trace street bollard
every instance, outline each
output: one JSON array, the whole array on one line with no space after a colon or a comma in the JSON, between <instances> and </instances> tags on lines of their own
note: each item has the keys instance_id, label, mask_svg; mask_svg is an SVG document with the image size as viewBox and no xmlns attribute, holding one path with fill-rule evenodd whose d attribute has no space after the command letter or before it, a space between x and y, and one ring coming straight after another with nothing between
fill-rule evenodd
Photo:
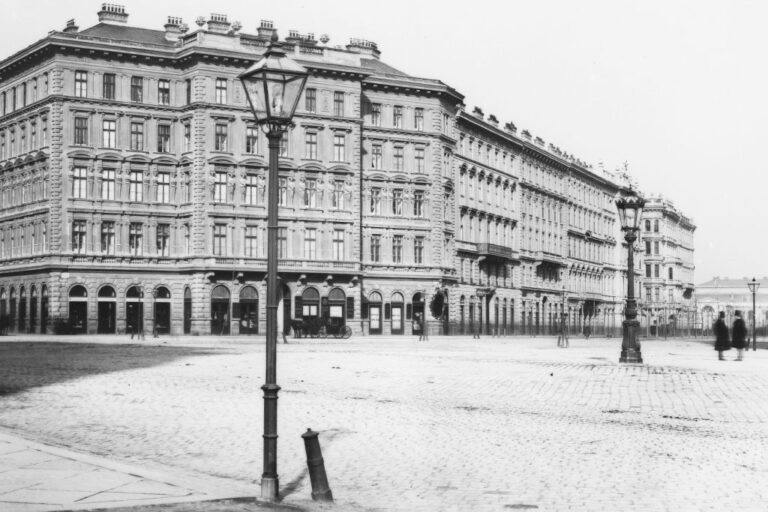
<instances>
[{"instance_id":1,"label":"street bollard","mask_svg":"<svg viewBox=\"0 0 768 512\"><path fill-rule=\"evenodd\" d=\"M317 432L315 432L308 428L306 433L301 436L304 440L307 459L307 463L312 489L312 500L333 501L332 493L329 487L326 474Z\"/></svg>"}]
</instances>

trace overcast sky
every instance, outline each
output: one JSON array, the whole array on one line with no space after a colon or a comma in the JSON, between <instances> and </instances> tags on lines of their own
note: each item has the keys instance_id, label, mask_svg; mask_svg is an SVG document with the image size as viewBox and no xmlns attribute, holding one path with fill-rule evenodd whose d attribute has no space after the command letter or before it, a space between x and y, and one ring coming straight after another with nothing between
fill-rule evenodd
<instances>
[{"instance_id":1,"label":"overcast sky","mask_svg":"<svg viewBox=\"0 0 768 512\"><path fill-rule=\"evenodd\" d=\"M464 94L468 110L477 105L503 122L509 121L597 167L600 161L610 170L627 161L643 192L667 196L697 224L695 282L704 282L714 276L747 277L768 275L768 232L765 228L766 166L768 66L765 56L768 45L768 1L635 1L605 0L517 1L395 0L371 2L360 0L263 0L257 1L125 0L130 25L161 29L168 15L180 16L194 29L194 18L219 12L243 23L243 32L253 32L261 19L272 19L282 38L291 29L330 36L330 44L346 44L351 36L376 41L385 62L412 75L441 79ZM70 17L83 29L96 23L101 1L3 0L5 22L0 37L4 57L42 37L51 29L61 30Z\"/></svg>"}]
</instances>

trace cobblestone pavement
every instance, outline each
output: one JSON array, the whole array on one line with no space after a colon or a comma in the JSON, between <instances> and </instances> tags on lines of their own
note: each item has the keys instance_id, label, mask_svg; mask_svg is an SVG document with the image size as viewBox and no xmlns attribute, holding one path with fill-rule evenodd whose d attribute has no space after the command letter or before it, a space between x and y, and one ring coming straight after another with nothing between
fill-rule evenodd
<instances>
[{"instance_id":1,"label":"cobblestone pavement","mask_svg":"<svg viewBox=\"0 0 768 512\"><path fill-rule=\"evenodd\" d=\"M511 509L636 511L768 510L768 351L747 352L746 361L718 361L710 344L694 341L650 341L643 344L644 365L619 365L620 339L573 340L570 349L558 349L553 338L439 338L420 343L413 338L363 338L347 340L296 340L278 346L279 420L279 470L285 502L316 510L478 511ZM264 352L263 339L165 338L127 346L125 338L65 338L53 343L0 342L0 425L31 438L73 447L135 464L173 466L184 472L250 482L258 495L261 465ZM320 432L325 463L336 506L311 503L301 434L309 427Z\"/></svg>"}]
</instances>

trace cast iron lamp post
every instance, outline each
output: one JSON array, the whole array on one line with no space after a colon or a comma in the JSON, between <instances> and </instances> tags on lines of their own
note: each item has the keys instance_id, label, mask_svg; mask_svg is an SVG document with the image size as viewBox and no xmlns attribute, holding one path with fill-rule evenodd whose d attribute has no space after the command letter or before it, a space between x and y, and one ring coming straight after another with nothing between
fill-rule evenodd
<instances>
[{"instance_id":1,"label":"cast iron lamp post","mask_svg":"<svg viewBox=\"0 0 768 512\"><path fill-rule=\"evenodd\" d=\"M752 330L753 351L756 351L756 294L761 284L753 277L752 281L748 281L747 285L752 294L753 300Z\"/></svg>"},{"instance_id":2,"label":"cast iron lamp post","mask_svg":"<svg viewBox=\"0 0 768 512\"><path fill-rule=\"evenodd\" d=\"M269 156L267 228L268 232L267 257L266 356L266 379L262 388L264 396L264 430L263 471L261 485L261 498L272 501L278 500L279 483L277 471L277 403L279 387L276 382L276 357L278 290L277 286L278 174L278 164L280 141L291 122L308 76L306 69L289 58L280 48L275 34L269 47L261 60L239 76L244 87L249 104L258 124L263 126L268 140Z\"/></svg>"},{"instance_id":3,"label":"cast iron lamp post","mask_svg":"<svg viewBox=\"0 0 768 512\"><path fill-rule=\"evenodd\" d=\"M637 320L637 306L634 296L634 261L633 250L639 229L641 213L646 201L629 188L626 196L619 198L616 202L621 223L621 229L625 233L624 237L627 243L628 251L627 286L627 296L623 329L622 349L620 357L620 363L642 363L642 358L640 345L637 339L639 324Z\"/></svg>"}]
</instances>

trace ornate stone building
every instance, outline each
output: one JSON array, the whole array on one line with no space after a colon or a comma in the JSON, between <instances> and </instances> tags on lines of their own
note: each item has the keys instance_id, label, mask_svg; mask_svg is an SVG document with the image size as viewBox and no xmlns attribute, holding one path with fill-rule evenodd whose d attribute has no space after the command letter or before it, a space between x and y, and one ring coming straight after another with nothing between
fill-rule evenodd
<instances>
[{"instance_id":1,"label":"ornate stone building","mask_svg":"<svg viewBox=\"0 0 768 512\"><path fill-rule=\"evenodd\" d=\"M163 31L132 27L123 6L104 4L97 24L81 31L72 21L0 63L0 317L7 318L11 332L49 332L64 325L75 332L114 333L137 328L173 333L254 334L264 330L267 141L254 122L237 76L259 59L276 29L265 20L252 35L220 14L198 19L192 32L179 18L169 18ZM377 45L356 39L343 47L291 31L282 42L286 52L311 72L292 127L281 148L279 179L279 273L282 284L281 321L286 327L292 319L334 318L365 334L413 334L425 319L434 332L466 332L477 327L492 333L545 333L555 328L565 312L573 330L588 324L604 330L619 326L625 274L614 200L620 189L612 178L509 123L501 130L495 117L464 111L463 95L440 81L407 75L381 61Z\"/></svg>"},{"instance_id":2,"label":"ornate stone building","mask_svg":"<svg viewBox=\"0 0 768 512\"><path fill-rule=\"evenodd\" d=\"M694 247L694 234L696 227L692 220L679 211L670 200L657 196L647 198L642 220L642 228L639 248L642 252L642 276L640 297L641 325L647 335L656 335L666 332L667 335L688 332L695 322Z\"/></svg>"},{"instance_id":3,"label":"ornate stone building","mask_svg":"<svg viewBox=\"0 0 768 512\"><path fill-rule=\"evenodd\" d=\"M740 278L717 277L696 286L696 327L706 335L711 334L713 325L720 311L726 314L726 324L732 327L735 311L741 311L749 329L752 327L753 305L753 296L747 285L753 279L745 277ZM755 295L756 325L758 336L765 336L768 331L768 277L756 278L760 285Z\"/></svg>"}]
</instances>

